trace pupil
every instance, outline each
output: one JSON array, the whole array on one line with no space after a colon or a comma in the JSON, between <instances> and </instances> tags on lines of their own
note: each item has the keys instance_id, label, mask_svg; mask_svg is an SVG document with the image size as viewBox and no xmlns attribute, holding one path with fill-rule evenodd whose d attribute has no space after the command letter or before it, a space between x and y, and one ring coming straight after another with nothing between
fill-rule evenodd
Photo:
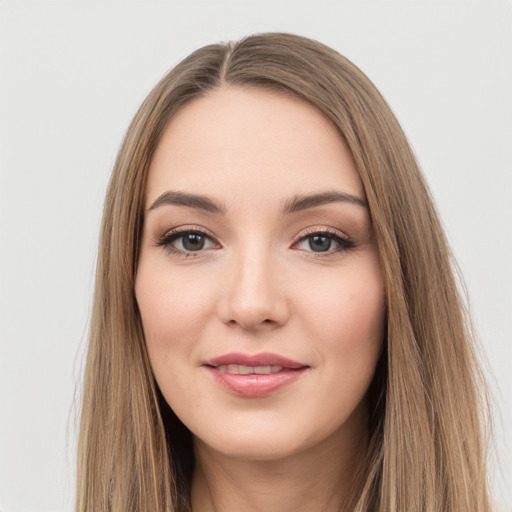
<instances>
[{"instance_id":1,"label":"pupil","mask_svg":"<svg viewBox=\"0 0 512 512\"><path fill-rule=\"evenodd\" d=\"M192 233L187 235L183 236L182 241L184 249L190 251L194 251L201 250L204 246L204 237L201 235Z\"/></svg>"},{"instance_id":2,"label":"pupil","mask_svg":"<svg viewBox=\"0 0 512 512\"><path fill-rule=\"evenodd\" d=\"M309 245L312 250L316 252L324 252L329 250L331 243L331 239L325 236L317 235L311 237L309 241Z\"/></svg>"}]
</instances>

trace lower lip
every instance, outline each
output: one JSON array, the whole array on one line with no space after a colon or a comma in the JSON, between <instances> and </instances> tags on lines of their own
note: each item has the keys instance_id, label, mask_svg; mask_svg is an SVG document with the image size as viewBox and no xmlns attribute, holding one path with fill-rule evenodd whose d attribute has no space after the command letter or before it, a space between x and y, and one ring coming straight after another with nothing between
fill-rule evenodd
<instances>
[{"instance_id":1,"label":"lower lip","mask_svg":"<svg viewBox=\"0 0 512 512\"><path fill-rule=\"evenodd\" d=\"M225 389L233 394L244 397L253 398L259 398L269 396L278 391L290 385L301 377L307 369L307 367L296 369L285 369L279 372L270 374L251 374L247 375L239 374L235 374L218 370L216 367L205 367L217 383Z\"/></svg>"}]
</instances>

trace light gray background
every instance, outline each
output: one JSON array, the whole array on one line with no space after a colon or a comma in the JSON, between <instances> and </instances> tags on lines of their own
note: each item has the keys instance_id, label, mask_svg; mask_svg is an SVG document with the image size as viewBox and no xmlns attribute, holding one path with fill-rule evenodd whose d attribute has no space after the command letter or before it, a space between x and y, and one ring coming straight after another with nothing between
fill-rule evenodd
<instances>
[{"instance_id":1,"label":"light gray background","mask_svg":"<svg viewBox=\"0 0 512 512\"><path fill-rule=\"evenodd\" d=\"M348 56L371 77L390 103L408 135L431 186L450 239L466 279L479 337L488 359L496 401L502 411L496 422L496 450L500 456L503 476L492 480L499 510L512 510L512 371L512 178L512 3L494 1L265 1L80 1L11 1L0 1L0 510L7 512L72 511L74 475L75 423L72 401L80 374L85 343L101 209L108 176L125 129L142 99L161 76L189 52L206 43L236 38L257 31L277 30L295 32L321 40Z\"/></svg>"}]
</instances>

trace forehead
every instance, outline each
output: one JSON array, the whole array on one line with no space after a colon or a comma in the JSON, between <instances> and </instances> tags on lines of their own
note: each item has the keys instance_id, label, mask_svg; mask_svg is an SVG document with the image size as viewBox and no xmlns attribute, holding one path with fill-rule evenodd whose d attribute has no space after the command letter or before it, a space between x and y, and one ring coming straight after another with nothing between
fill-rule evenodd
<instances>
[{"instance_id":1,"label":"forehead","mask_svg":"<svg viewBox=\"0 0 512 512\"><path fill-rule=\"evenodd\" d=\"M271 191L298 193L337 188L363 198L364 191L348 148L334 126L318 109L299 99L271 91L255 88L222 87L185 105L172 119L165 130L153 157L148 178L147 201L149 202L167 189L190 191L207 194L252 191L270 199Z\"/></svg>"}]
</instances>

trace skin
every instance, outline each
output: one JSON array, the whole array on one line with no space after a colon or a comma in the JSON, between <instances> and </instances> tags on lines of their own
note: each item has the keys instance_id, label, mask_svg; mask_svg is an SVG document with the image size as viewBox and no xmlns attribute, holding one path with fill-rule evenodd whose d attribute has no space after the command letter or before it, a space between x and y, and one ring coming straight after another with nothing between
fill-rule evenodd
<instances>
[{"instance_id":1,"label":"skin","mask_svg":"<svg viewBox=\"0 0 512 512\"><path fill-rule=\"evenodd\" d=\"M151 163L147 187L147 207L135 290L153 371L165 399L194 436L196 468L192 485L193 512L212 510L235 511L339 510L365 445L367 409L364 396L372 379L381 346L385 313L384 286L363 187L345 143L327 119L312 106L293 98L264 90L223 87L184 106L167 126ZM308 366L293 383L262 398L236 396L218 384L204 366L206 360L233 352L248 354L267 352L281 355ZM150 208L167 190L206 195L225 209L224 215L185 205L165 204ZM320 193L331 190L358 198L362 204L340 200L283 214L283 204L296 196ZM180 236L162 247L161 238L176 228L206 233L202 250L186 251ZM350 241L356 247L346 248L329 235L324 241L329 250L318 252L318 245L310 245L313 234L327 231Z\"/></svg>"}]
</instances>

